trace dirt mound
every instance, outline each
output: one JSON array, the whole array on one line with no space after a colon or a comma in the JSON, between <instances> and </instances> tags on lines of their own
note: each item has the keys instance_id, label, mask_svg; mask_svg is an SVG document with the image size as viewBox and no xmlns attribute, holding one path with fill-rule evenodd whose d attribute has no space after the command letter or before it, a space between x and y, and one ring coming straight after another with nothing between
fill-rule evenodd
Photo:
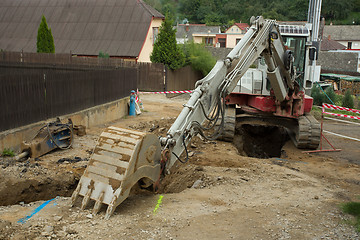
<instances>
[{"instance_id":1,"label":"dirt mound","mask_svg":"<svg viewBox=\"0 0 360 240\"><path fill-rule=\"evenodd\" d=\"M161 184L159 191L161 193L178 193L188 188L191 188L197 180L199 180L203 181L204 175L204 168L200 166L191 165L187 164L183 165L184 164L179 164L172 169L174 169L170 175L166 175L162 181Z\"/></svg>"}]
</instances>

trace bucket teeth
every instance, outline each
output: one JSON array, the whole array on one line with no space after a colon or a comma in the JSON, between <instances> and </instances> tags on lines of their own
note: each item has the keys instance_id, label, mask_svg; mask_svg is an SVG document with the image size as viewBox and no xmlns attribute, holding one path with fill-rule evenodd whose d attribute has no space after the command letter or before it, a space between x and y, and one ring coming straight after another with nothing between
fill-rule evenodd
<instances>
[{"instance_id":1,"label":"bucket teeth","mask_svg":"<svg viewBox=\"0 0 360 240\"><path fill-rule=\"evenodd\" d=\"M106 213L104 218L107 220L108 220L113 213L115 209L114 207L115 201L116 203L117 198L118 197L114 196L111 202L108 206L107 211L106 209Z\"/></svg>"},{"instance_id":2,"label":"bucket teeth","mask_svg":"<svg viewBox=\"0 0 360 240\"><path fill-rule=\"evenodd\" d=\"M84 210L86 207L90 199L91 193L92 193L92 189L88 189L88 190L83 199L81 207L81 210Z\"/></svg>"},{"instance_id":3,"label":"bucket teeth","mask_svg":"<svg viewBox=\"0 0 360 240\"><path fill-rule=\"evenodd\" d=\"M93 209L92 214L95 215L97 214L102 204L103 199L104 195L104 193L103 191L100 195L100 196L96 201Z\"/></svg>"},{"instance_id":4,"label":"bucket teeth","mask_svg":"<svg viewBox=\"0 0 360 240\"><path fill-rule=\"evenodd\" d=\"M137 183L140 179L149 179L154 182L157 180L160 174L160 144L157 136L153 134L147 134L131 130L113 127L109 127L101 134L97 145L94 150L87 167L77 187L72 196L72 205L74 205L79 195L83 197L81 209L85 209L90 200L94 200L95 204L93 210L93 214L97 213L103 204L108 205L105 217L107 220L115 210L117 206L127 198L133 185Z\"/></svg>"},{"instance_id":5,"label":"bucket teeth","mask_svg":"<svg viewBox=\"0 0 360 240\"><path fill-rule=\"evenodd\" d=\"M73 193L71 199L71 207L74 206L77 199L78 198L81 187L81 186L80 182L77 187Z\"/></svg>"}]
</instances>

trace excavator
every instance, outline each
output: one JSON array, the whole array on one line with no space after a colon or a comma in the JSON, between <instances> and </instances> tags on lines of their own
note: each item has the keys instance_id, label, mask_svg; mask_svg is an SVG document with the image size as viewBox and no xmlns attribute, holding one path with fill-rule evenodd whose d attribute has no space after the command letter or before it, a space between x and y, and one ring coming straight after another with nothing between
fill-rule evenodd
<instances>
[{"instance_id":1,"label":"excavator","mask_svg":"<svg viewBox=\"0 0 360 240\"><path fill-rule=\"evenodd\" d=\"M169 173L173 165L178 161L183 163L188 161L189 157L187 147L193 137L199 135L208 140L214 140L223 134L226 123L226 105L233 102L227 98L233 91L240 79L259 56L265 61L267 68L267 78L271 85L271 96L261 96L271 101L268 106L275 109L274 114L264 113L263 118L271 119L275 122L281 118L290 119L289 129L294 135L295 142L315 148L318 143L314 136L319 133L310 130L307 112L311 109L312 99L306 97L296 80L296 70L294 66L294 57L292 51L285 47L277 22L260 16L251 18L251 27L240 41L224 60L219 60L207 76L197 82L193 92L177 118L168 131L166 136L159 137L154 134L110 126L102 133L90 159L87 167L71 197L71 205L75 205L79 196L83 197L81 203L81 209L85 209L90 201L95 201L92 213L97 214L103 204L107 205L105 219L109 219L117 207L129 196L131 188L136 184L140 184L140 187L157 189L164 175ZM250 115L251 100L247 97L256 95L247 94L246 99L235 103L246 109L246 115ZM254 116L260 112L257 108ZM181 159L183 154L186 159Z\"/></svg>"}]
</instances>

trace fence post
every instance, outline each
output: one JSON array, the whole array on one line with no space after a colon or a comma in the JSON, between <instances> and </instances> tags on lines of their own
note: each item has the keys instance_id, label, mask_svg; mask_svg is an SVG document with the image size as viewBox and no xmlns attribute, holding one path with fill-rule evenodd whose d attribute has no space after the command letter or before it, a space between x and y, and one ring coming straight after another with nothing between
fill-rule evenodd
<instances>
[{"instance_id":1,"label":"fence post","mask_svg":"<svg viewBox=\"0 0 360 240\"><path fill-rule=\"evenodd\" d=\"M166 65L164 63L163 67L164 65L163 69L164 79L164 89L162 90L166 91L169 89L167 89L168 83L168 69Z\"/></svg>"}]
</instances>

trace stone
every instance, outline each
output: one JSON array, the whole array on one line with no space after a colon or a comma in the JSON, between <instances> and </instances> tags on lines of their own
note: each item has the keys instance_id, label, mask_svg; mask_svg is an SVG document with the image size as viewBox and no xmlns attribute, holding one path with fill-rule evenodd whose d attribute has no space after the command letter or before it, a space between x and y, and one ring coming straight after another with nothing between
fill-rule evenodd
<instances>
[{"instance_id":1,"label":"stone","mask_svg":"<svg viewBox=\"0 0 360 240\"><path fill-rule=\"evenodd\" d=\"M195 181L191 188L197 188L201 185L202 181L203 180L199 179Z\"/></svg>"},{"instance_id":2,"label":"stone","mask_svg":"<svg viewBox=\"0 0 360 240\"><path fill-rule=\"evenodd\" d=\"M50 234L53 230L54 229L53 226L48 225L44 227L44 231L50 235Z\"/></svg>"}]
</instances>

